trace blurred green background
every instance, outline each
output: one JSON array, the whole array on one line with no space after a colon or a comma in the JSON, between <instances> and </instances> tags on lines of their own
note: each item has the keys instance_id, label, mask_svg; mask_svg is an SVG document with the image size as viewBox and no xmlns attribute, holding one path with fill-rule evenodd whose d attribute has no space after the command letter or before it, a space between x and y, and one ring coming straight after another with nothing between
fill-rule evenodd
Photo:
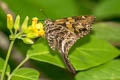
<instances>
[{"instance_id":1,"label":"blurred green background","mask_svg":"<svg viewBox=\"0 0 120 80\"><path fill-rule=\"evenodd\" d=\"M12 12L15 16L19 14L21 17L21 24L26 16L28 15L30 19L29 24L31 23L31 19L34 17L38 17L39 19L43 20L47 17L40 12L40 9L43 9L47 16L52 19L54 20L60 18L72 16L89 15L97 16L96 17L96 21L94 25L93 24L93 29L91 33L92 34L98 38L99 38L106 41L111 44L118 49L120 49L120 0L0 0L0 57L5 58L7 50L9 44L8 37L10 33L9 32L6 25L6 14L10 12ZM37 62L33 60L28 60L30 61L23 66L33 67L37 69L41 73L40 78L44 80L50 79L51 80L73 80L69 73L58 67L51 64L49 64L42 62ZM14 53L10 59L9 63L11 67L11 69L14 69L19 62L23 59L26 54L27 50L32 46L24 44L21 40L16 40L14 48Z\"/></svg>"}]
</instances>

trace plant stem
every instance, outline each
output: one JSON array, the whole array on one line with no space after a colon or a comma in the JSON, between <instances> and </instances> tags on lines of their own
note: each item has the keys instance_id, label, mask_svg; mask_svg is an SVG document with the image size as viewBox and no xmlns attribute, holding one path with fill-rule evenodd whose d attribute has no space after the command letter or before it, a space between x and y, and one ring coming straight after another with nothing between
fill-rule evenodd
<instances>
[{"instance_id":1,"label":"plant stem","mask_svg":"<svg viewBox=\"0 0 120 80\"><path fill-rule=\"evenodd\" d=\"M13 32L14 31L10 30L10 33L13 34Z\"/></svg>"},{"instance_id":2,"label":"plant stem","mask_svg":"<svg viewBox=\"0 0 120 80\"><path fill-rule=\"evenodd\" d=\"M12 73L19 69L29 58L28 57L24 57L26 58L14 69Z\"/></svg>"},{"instance_id":3,"label":"plant stem","mask_svg":"<svg viewBox=\"0 0 120 80\"><path fill-rule=\"evenodd\" d=\"M25 57L25 59L14 69L10 76L8 76L8 80L10 80L12 76L12 74L20 68L29 58L30 57Z\"/></svg>"},{"instance_id":4,"label":"plant stem","mask_svg":"<svg viewBox=\"0 0 120 80\"><path fill-rule=\"evenodd\" d=\"M15 41L16 40L12 40L9 47L5 61L3 68L3 70L1 76L1 80L4 80L4 76L6 71L7 66L10 55L13 45Z\"/></svg>"}]
</instances>

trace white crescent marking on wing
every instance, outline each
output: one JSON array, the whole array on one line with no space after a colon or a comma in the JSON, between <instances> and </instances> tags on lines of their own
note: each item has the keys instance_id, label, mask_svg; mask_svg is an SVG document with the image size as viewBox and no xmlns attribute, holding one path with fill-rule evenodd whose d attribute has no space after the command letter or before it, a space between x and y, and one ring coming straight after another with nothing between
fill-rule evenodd
<instances>
[{"instance_id":1,"label":"white crescent marking on wing","mask_svg":"<svg viewBox=\"0 0 120 80\"><path fill-rule=\"evenodd\" d=\"M66 41L67 40L63 40L62 43L62 51L64 54L64 48Z\"/></svg>"}]
</instances>

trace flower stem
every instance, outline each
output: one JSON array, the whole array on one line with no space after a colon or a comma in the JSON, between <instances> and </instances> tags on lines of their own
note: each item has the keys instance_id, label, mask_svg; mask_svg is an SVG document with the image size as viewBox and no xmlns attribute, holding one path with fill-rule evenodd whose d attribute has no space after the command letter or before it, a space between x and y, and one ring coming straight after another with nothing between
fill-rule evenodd
<instances>
[{"instance_id":1,"label":"flower stem","mask_svg":"<svg viewBox=\"0 0 120 80\"><path fill-rule=\"evenodd\" d=\"M16 40L12 40L9 47L5 61L3 68L3 70L1 76L1 80L4 80L4 76L6 71L7 66L10 55L13 45L15 41Z\"/></svg>"},{"instance_id":2,"label":"flower stem","mask_svg":"<svg viewBox=\"0 0 120 80\"><path fill-rule=\"evenodd\" d=\"M20 68L29 58L30 57L25 57L25 59L15 68L11 74L11 75L8 76L8 80L10 80L12 76L12 74Z\"/></svg>"}]
</instances>

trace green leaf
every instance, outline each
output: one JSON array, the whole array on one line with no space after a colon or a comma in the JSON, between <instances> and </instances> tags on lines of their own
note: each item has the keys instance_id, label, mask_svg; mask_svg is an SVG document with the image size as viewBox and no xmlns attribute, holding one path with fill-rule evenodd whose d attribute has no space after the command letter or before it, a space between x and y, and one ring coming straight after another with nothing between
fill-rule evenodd
<instances>
[{"instance_id":1,"label":"green leaf","mask_svg":"<svg viewBox=\"0 0 120 80\"><path fill-rule=\"evenodd\" d=\"M21 68L19 69L12 74L12 76L11 80L39 80L39 72L33 69L29 68Z\"/></svg>"},{"instance_id":2,"label":"green leaf","mask_svg":"<svg viewBox=\"0 0 120 80\"><path fill-rule=\"evenodd\" d=\"M97 5L95 10L94 11L94 15L96 15L97 19L104 19L105 18L116 17L120 16L120 7L119 9L120 4L120 0L102 0L101 3L100 3Z\"/></svg>"},{"instance_id":3,"label":"green leaf","mask_svg":"<svg viewBox=\"0 0 120 80\"><path fill-rule=\"evenodd\" d=\"M56 53L52 51L49 47L46 39L42 38L41 38L32 46L33 47L29 49L27 55L29 58L40 61L51 63L58 66L63 67L64 65L64 64L58 56L58 52L56 56Z\"/></svg>"},{"instance_id":4,"label":"green leaf","mask_svg":"<svg viewBox=\"0 0 120 80\"><path fill-rule=\"evenodd\" d=\"M70 54L69 56L71 61L77 70L84 70L89 68L92 67L102 64L110 60L111 60L116 57L120 54L120 51L118 50L108 43L106 41L95 38L97 37L92 36L88 36L90 35L86 36L82 39L78 40L78 41L73 47L71 50Z\"/></svg>"},{"instance_id":5,"label":"green leaf","mask_svg":"<svg viewBox=\"0 0 120 80\"><path fill-rule=\"evenodd\" d=\"M79 72L76 76L76 78L75 76L76 80L120 80L120 59L116 60L114 60L107 63L103 65L99 66L95 68L90 69L86 71Z\"/></svg>"},{"instance_id":6,"label":"green leaf","mask_svg":"<svg viewBox=\"0 0 120 80\"><path fill-rule=\"evenodd\" d=\"M74 66L76 69L77 70L84 70L89 68L92 67L102 64L118 56L120 52L115 48L111 45L104 41L88 35L81 39L76 42L74 46L70 49L69 56L71 62ZM29 51L28 50L27 56L32 59L45 62L50 63L63 68L64 66L63 62L57 52L51 50L48 46L48 44L46 40L42 38L40 38L32 47Z\"/></svg>"},{"instance_id":7,"label":"green leaf","mask_svg":"<svg viewBox=\"0 0 120 80\"><path fill-rule=\"evenodd\" d=\"M1 57L0 60L0 75L2 72L4 64L4 61ZM10 66L8 65L6 72L7 75L9 75L10 71Z\"/></svg>"},{"instance_id":8,"label":"green leaf","mask_svg":"<svg viewBox=\"0 0 120 80\"><path fill-rule=\"evenodd\" d=\"M95 32L93 32L96 37L106 40L112 42L116 42L120 43L120 36L119 38L120 34L120 24L114 23L109 23L111 22L107 23L98 23L93 26L93 31Z\"/></svg>"}]
</instances>

